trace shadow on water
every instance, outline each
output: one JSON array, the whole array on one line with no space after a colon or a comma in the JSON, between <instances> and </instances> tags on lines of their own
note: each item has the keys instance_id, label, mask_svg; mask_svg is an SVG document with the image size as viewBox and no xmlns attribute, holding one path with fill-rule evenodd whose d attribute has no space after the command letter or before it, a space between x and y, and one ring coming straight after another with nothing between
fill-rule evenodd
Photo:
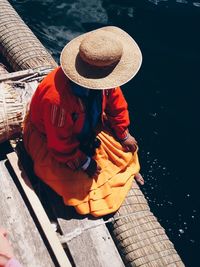
<instances>
[{"instance_id":1,"label":"shadow on water","mask_svg":"<svg viewBox=\"0 0 200 267\"><path fill-rule=\"evenodd\" d=\"M140 71L133 80L123 86L125 95L128 101L132 126L131 130L138 140L140 145L140 159L143 173L146 183L142 190L148 199L153 211L165 228L170 238L174 243L176 248L185 262L186 266L193 267L197 266L200 243L199 232L199 170L199 110L199 69L200 55L199 51L200 43L199 25L200 13L199 1L172 0L168 1L126 0L77 0L73 1L53 0L39 1L10 1L26 22L58 61L60 52L65 43L81 33L106 25L113 25L121 27L134 37L141 48L143 55L143 64Z\"/></svg>"}]
</instances>

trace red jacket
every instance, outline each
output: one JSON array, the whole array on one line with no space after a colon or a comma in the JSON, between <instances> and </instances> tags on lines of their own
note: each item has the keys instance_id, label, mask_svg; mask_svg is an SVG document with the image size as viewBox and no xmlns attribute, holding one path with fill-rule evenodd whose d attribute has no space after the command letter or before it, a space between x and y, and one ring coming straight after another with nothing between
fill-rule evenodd
<instances>
[{"instance_id":1,"label":"red jacket","mask_svg":"<svg viewBox=\"0 0 200 267\"><path fill-rule=\"evenodd\" d=\"M85 115L84 105L80 98L74 95L71 90L68 78L65 75L60 67L51 72L39 85L32 99L30 107L30 117L31 121L38 131L47 136L47 147L52 154L58 161L66 163L71 167L79 167L86 158L86 156L79 148L79 140L76 138L82 129L84 123ZM125 100L120 88L118 87L114 89L102 90L103 95L102 108L102 123L104 123L104 115L105 113L110 126L114 132L118 139L122 139L126 137L127 133L127 129L130 123L126 100ZM76 122L72 118L72 113L78 114Z\"/></svg>"}]
</instances>

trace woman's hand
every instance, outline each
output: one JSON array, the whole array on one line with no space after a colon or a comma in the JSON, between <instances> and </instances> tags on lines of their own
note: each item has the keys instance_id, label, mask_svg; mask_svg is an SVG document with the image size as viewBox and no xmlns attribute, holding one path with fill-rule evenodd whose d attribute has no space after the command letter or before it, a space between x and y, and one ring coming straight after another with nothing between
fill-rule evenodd
<instances>
[{"instance_id":1,"label":"woman's hand","mask_svg":"<svg viewBox=\"0 0 200 267\"><path fill-rule=\"evenodd\" d=\"M136 151L137 147L137 142L135 138L129 134L128 135L128 136L125 140L121 141L122 146L127 150L125 151L130 151L134 153Z\"/></svg>"},{"instance_id":2,"label":"woman's hand","mask_svg":"<svg viewBox=\"0 0 200 267\"><path fill-rule=\"evenodd\" d=\"M98 166L95 160L91 159L90 163L86 170L85 171L88 175L90 178L97 178L100 173L101 169L100 166Z\"/></svg>"},{"instance_id":3,"label":"woman's hand","mask_svg":"<svg viewBox=\"0 0 200 267\"><path fill-rule=\"evenodd\" d=\"M13 250L7 238L7 233L4 229L0 228L0 266L5 266L8 261L12 258L14 258L14 255Z\"/></svg>"}]
</instances>

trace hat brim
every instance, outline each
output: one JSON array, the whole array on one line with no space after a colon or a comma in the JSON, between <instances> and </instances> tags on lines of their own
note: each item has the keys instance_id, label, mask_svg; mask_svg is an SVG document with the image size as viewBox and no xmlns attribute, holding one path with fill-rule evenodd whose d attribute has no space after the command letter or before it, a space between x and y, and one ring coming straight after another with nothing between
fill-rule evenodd
<instances>
[{"instance_id":1,"label":"hat brim","mask_svg":"<svg viewBox=\"0 0 200 267\"><path fill-rule=\"evenodd\" d=\"M110 68L98 68L90 65L86 63L80 58L79 53L79 47L82 41L90 32L81 35L70 41L63 49L61 53L60 59L61 67L66 76L71 80L76 83L84 87L91 89L108 89L117 87L122 85L126 83L134 77L140 68L142 61L142 55L140 49L137 44L131 36L121 29L117 27L113 26L107 26L94 31L107 31L111 35L117 40L122 43L123 47L123 53L121 58L115 65Z\"/></svg>"}]
</instances>

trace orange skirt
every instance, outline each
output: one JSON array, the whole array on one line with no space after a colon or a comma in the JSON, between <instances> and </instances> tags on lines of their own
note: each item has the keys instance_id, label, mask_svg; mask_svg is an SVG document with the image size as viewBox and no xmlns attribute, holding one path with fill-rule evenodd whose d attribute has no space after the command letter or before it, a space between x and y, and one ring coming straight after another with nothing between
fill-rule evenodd
<instances>
[{"instance_id":1,"label":"orange skirt","mask_svg":"<svg viewBox=\"0 0 200 267\"><path fill-rule=\"evenodd\" d=\"M30 155L34 163L34 170L37 176L39 177L63 198L64 203L67 205L74 206L77 212L81 214L91 214L96 217L112 213L119 209L120 206L124 200L132 185L134 174L138 173L140 168L137 153L125 152L120 143L116 141L110 133L102 131L98 134L98 137L101 141L101 146L96 151L94 158L102 169L100 174L97 179L89 178L86 173L81 170L75 171L68 168L66 164L56 161L47 149L46 137L40 134L30 122L26 121L24 128L24 142L26 150Z\"/></svg>"}]
</instances>

